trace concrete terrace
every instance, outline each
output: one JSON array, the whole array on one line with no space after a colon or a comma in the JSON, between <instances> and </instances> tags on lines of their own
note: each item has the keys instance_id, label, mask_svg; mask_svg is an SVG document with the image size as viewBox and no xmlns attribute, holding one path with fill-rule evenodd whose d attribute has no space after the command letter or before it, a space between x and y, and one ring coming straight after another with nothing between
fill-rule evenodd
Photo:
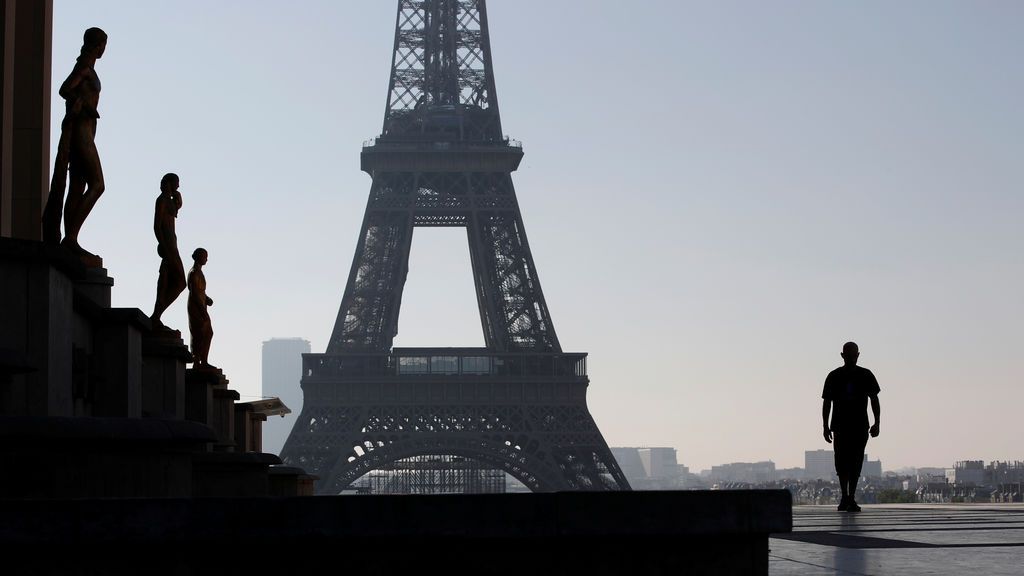
<instances>
[{"instance_id":1,"label":"concrete terrace","mask_svg":"<svg viewBox=\"0 0 1024 576\"><path fill-rule=\"evenodd\" d=\"M770 541L770 574L774 576L891 575L907 576L924 575L965 575L988 576L1024 574L1024 504L904 504L863 506L863 511L855 514L840 513L830 506L798 506L793 509L793 533L773 535Z\"/></svg>"}]
</instances>

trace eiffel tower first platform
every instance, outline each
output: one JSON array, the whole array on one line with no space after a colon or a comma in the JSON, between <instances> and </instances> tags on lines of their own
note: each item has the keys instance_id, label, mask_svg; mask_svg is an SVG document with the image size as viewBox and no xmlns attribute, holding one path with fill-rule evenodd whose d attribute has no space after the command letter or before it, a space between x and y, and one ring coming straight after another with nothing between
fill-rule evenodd
<instances>
[{"instance_id":1,"label":"eiffel tower first platform","mask_svg":"<svg viewBox=\"0 0 1024 576\"><path fill-rule=\"evenodd\" d=\"M282 451L283 461L318 476L317 493L338 494L366 473L405 458L426 455L452 455L473 459L507 472L535 492L625 490L630 488L587 408L586 354L562 352L540 285L511 178L523 155L521 146L503 136L492 68L485 0L399 0L392 66L382 135L362 148L361 167L373 180L353 263L327 354L305 354L303 360L303 408ZM474 281L486 348L393 349L414 228L421 226L463 227L467 230Z\"/></svg>"}]
</instances>

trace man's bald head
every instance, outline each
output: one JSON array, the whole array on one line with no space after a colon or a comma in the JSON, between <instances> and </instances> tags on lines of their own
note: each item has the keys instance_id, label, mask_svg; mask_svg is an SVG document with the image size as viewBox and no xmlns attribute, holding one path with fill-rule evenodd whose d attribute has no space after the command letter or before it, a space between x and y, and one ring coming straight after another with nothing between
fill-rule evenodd
<instances>
[{"instance_id":1,"label":"man's bald head","mask_svg":"<svg viewBox=\"0 0 1024 576\"><path fill-rule=\"evenodd\" d=\"M857 344L851 341L844 344L841 355L847 365L855 365L859 356L859 348Z\"/></svg>"}]
</instances>

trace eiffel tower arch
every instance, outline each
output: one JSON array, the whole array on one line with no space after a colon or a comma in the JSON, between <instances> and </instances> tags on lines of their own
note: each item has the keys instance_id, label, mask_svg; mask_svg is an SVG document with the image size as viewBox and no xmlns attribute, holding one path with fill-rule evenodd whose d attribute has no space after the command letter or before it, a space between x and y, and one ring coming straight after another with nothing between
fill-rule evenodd
<instances>
[{"instance_id":1,"label":"eiffel tower arch","mask_svg":"<svg viewBox=\"0 0 1024 576\"><path fill-rule=\"evenodd\" d=\"M304 406L282 451L283 461L319 476L317 492L335 495L368 472L408 457L439 454L470 458L505 471L534 491L591 490L628 490L628 484L588 410L586 354L562 352L543 294L525 231L511 176L524 156L521 145L503 136L492 69L485 0L399 0L391 74L382 134L362 148L361 168L373 178L357 248L326 354L304 354L302 382ZM393 348L414 228L440 226L466 228L485 348Z\"/></svg>"}]
</instances>

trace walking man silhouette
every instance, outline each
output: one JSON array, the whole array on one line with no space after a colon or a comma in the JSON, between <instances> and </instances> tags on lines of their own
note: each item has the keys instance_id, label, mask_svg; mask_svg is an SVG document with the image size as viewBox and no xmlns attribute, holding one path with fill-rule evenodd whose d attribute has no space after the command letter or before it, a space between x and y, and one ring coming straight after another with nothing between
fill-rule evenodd
<instances>
[{"instance_id":1,"label":"walking man silhouette","mask_svg":"<svg viewBox=\"0 0 1024 576\"><path fill-rule=\"evenodd\" d=\"M842 497L838 507L839 511L857 512L861 510L854 498L857 483L861 473L868 436L877 437L880 431L880 404L878 398L879 386L875 377L871 371L857 365L860 350L855 342L846 342L841 355L845 365L830 372L825 381L822 397L823 435L827 443L834 443L835 468L840 482ZM867 405L869 398L875 422L869 428L867 412ZM832 416L830 425L829 419L830 411Z\"/></svg>"}]
</instances>

